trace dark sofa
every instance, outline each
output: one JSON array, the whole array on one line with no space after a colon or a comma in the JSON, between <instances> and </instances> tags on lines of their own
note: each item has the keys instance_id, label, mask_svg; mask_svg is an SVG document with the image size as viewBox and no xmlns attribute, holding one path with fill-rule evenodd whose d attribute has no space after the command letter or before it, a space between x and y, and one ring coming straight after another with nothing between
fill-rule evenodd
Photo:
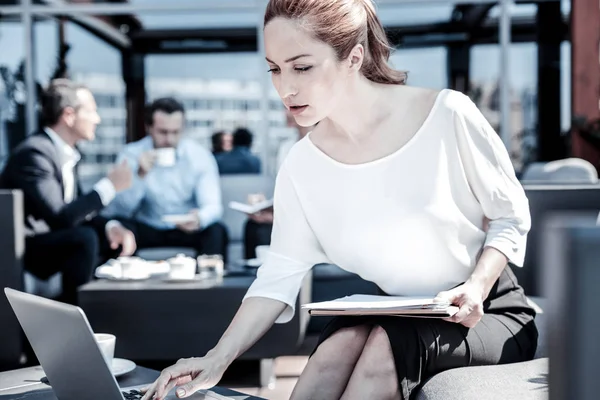
<instances>
[{"instance_id":1,"label":"dark sofa","mask_svg":"<svg viewBox=\"0 0 600 400\"><path fill-rule=\"evenodd\" d=\"M480 399L511 398L528 399L547 398L547 382L548 366L546 342L546 314L540 314L537 319L540 332L540 341L535 361L502 366L460 368L441 373L426 382L416 399ZM529 200L532 218L532 227L529 237L525 268L516 268L515 272L528 295L543 308L545 302L540 298L544 268L541 262L543 225L547 216L554 211L567 210L600 210L600 185L524 185ZM18 288L22 288L22 269L21 262L24 246L22 223L22 195L17 191L0 191L0 227L4 233L0 237L2 264L0 271L0 285ZM372 292L377 289L372 283L363 281L359 278L341 271L335 266L321 265L314 268L312 300L317 301L339 297L346 294ZM0 301L0 318L3 322L3 328L0 332L0 360L3 368L14 367L19 362L22 341L19 327L5 299ZM317 318L312 318L314 331L318 326Z\"/></svg>"}]
</instances>

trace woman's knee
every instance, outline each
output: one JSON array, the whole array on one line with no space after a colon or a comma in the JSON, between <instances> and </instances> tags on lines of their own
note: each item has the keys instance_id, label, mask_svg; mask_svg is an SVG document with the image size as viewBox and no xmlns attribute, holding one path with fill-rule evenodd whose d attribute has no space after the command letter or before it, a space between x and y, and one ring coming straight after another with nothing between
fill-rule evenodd
<instances>
[{"instance_id":1,"label":"woman's knee","mask_svg":"<svg viewBox=\"0 0 600 400\"><path fill-rule=\"evenodd\" d=\"M380 326L374 326L371 330L367 339L357 367L361 369L358 372L366 379L370 377L377 377L378 379L386 377L396 377L396 373L395 362L389 338L384 328Z\"/></svg>"},{"instance_id":2,"label":"woman's knee","mask_svg":"<svg viewBox=\"0 0 600 400\"><path fill-rule=\"evenodd\" d=\"M336 331L319 346L315 354L328 360L334 359L339 360L339 357L351 351L361 352L367 340L370 331L370 327L363 325L358 325L356 326L343 328Z\"/></svg>"}]
</instances>

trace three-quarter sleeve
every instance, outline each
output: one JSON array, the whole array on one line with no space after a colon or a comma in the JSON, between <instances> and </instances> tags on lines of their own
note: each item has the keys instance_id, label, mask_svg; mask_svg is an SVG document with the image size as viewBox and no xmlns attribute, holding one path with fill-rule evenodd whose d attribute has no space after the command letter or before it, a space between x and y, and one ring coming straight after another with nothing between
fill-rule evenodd
<instances>
[{"instance_id":1,"label":"three-quarter sleeve","mask_svg":"<svg viewBox=\"0 0 600 400\"><path fill-rule=\"evenodd\" d=\"M500 138L476 106L467 96L460 94L453 104L454 114L454 125L460 155L468 182L473 193L481 205L485 215L490 221L484 247L493 247L500 251L515 265L522 266L524 261L527 236L531 224L528 200L522 186L517 178L507 150Z\"/></svg>"},{"instance_id":2,"label":"three-quarter sleeve","mask_svg":"<svg viewBox=\"0 0 600 400\"><path fill-rule=\"evenodd\" d=\"M315 264L326 262L326 257L313 231L306 218L291 177L284 163L277 176L275 187L274 202L274 219L271 239L270 250L262 266L257 270L257 277L245 295L244 300L250 297L265 297L281 301L288 305L275 323L287 322L294 316L296 299L305 276Z\"/></svg>"}]
</instances>

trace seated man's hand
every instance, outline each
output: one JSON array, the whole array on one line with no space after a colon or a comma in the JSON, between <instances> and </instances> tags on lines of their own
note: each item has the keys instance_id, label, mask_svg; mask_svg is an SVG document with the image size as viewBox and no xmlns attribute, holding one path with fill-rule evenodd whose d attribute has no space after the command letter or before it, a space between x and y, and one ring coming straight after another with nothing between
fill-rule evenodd
<instances>
[{"instance_id":1,"label":"seated man's hand","mask_svg":"<svg viewBox=\"0 0 600 400\"><path fill-rule=\"evenodd\" d=\"M114 186L116 191L119 192L128 189L132 184L132 179L133 175L131 169L125 159L119 164L115 165L108 174L108 179L112 182Z\"/></svg>"},{"instance_id":2,"label":"seated man's hand","mask_svg":"<svg viewBox=\"0 0 600 400\"><path fill-rule=\"evenodd\" d=\"M261 202L267 199L263 193L252 193L247 196L247 203L251 205L253 205Z\"/></svg>"},{"instance_id":3,"label":"seated man's hand","mask_svg":"<svg viewBox=\"0 0 600 400\"><path fill-rule=\"evenodd\" d=\"M248 215L248 218L253 221L260 224L272 224L274 219L273 208L270 208L251 214Z\"/></svg>"},{"instance_id":4,"label":"seated man's hand","mask_svg":"<svg viewBox=\"0 0 600 400\"><path fill-rule=\"evenodd\" d=\"M138 160L138 175L143 179L153 167L155 163L156 159L156 153L152 151L147 151L142 153Z\"/></svg>"},{"instance_id":5,"label":"seated man's hand","mask_svg":"<svg viewBox=\"0 0 600 400\"><path fill-rule=\"evenodd\" d=\"M187 233L192 233L198 231L200 228L200 219L198 213L198 209L193 209L188 213L192 216L191 217L190 221L183 223L175 224L178 229Z\"/></svg>"},{"instance_id":6,"label":"seated man's hand","mask_svg":"<svg viewBox=\"0 0 600 400\"><path fill-rule=\"evenodd\" d=\"M111 249L116 250L120 245L122 249L120 255L121 256L130 256L135 253L137 246L134 234L129 230L124 227L120 224L114 224L107 230L107 238L109 242Z\"/></svg>"}]
</instances>

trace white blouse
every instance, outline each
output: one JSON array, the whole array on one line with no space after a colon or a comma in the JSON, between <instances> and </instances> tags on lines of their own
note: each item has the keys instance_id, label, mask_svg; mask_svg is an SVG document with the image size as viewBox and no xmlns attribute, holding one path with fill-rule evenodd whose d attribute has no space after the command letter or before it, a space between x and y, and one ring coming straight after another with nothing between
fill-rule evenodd
<instances>
[{"instance_id":1,"label":"white blouse","mask_svg":"<svg viewBox=\"0 0 600 400\"><path fill-rule=\"evenodd\" d=\"M309 135L297 143L290 152L277 176L274 201L274 222L270 251L245 297L265 297L285 302L288 306L278 319L278 323L290 321L294 313L295 302L303 279L314 264L332 263L378 285L389 295L415 295L434 296L440 291L449 289L465 281L473 271L483 246L498 248L514 265L523 266L526 239L530 226L529 204L523 189L516 176L507 151L499 137L472 101L460 92L445 89L439 94L429 115L414 137L398 151L375 161L354 165L340 163L325 154L312 143ZM484 216L491 220L487 233L483 229Z\"/></svg>"}]
</instances>

